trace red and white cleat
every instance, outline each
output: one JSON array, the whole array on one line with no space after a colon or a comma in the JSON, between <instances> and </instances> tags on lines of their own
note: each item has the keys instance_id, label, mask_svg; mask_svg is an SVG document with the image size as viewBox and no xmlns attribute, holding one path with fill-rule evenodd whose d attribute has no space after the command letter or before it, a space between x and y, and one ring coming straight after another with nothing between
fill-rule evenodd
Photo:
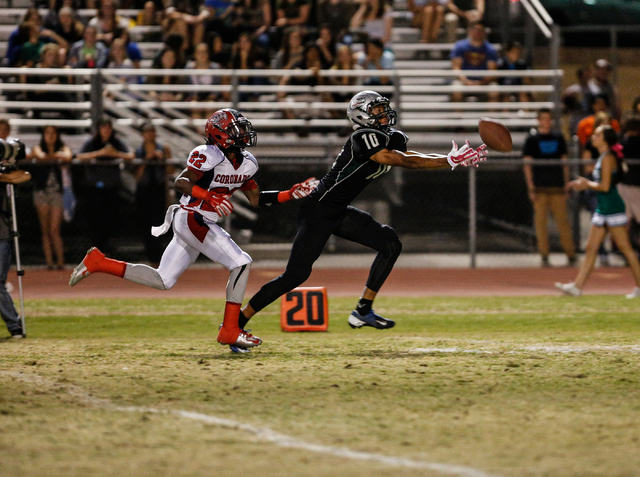
<instances>
[{"instance_id":1,"label":"red and white cleat","mask_svg":"<svg viewBox=\"0 0 640 477\"><path fill-rule=\"evenodd\" d=\"M239 330L235 332L229 332L222 327L219 332L217 340L221 345L229 345L241 348L246 349L258 346L262 344L262 340L259 338L244 330Z\"/></svg>"},{"instance_id":2,"label":"red and white cleat","mask_svg":"<svg viewBox=\"0 0 640 477\"><path fill-rule=\"evenodd\" d=\"M92 273L96 271L100 262L104 259L105 255L100 250L95 247L91 247L88 251L81 263L73 269L69 282L69 286L74 286Z\"/></svg>"}]
</instances>

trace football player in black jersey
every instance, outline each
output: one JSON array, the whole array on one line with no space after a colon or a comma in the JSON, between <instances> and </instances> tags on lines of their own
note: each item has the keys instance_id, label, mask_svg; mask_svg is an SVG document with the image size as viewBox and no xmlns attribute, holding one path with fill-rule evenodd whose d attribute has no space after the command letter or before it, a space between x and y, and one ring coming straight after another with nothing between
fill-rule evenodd
<instances>
[{"instance_id":1,"label":"football player in black jersey","mask_svg":"<svg viewBox=\"0 0 640 477\"><path fill-rule=\"evenodd\" d=\"M350 327L355 328L369 326L380 329L393 328L395 322L375 314L372 309L373 300L391 271L402 249L402 245L396 233L390 226L379 223L369 214L349 205L368 184L395 166L417 169L434 169L449 167L476 165L486 159L486 148L484 144L476 149L471 148L468 142L459 149L454 141L452 151L447 155L421 153L407 150L408 137L401 131L393 128L398 114L390 107L388 99L373 91L363 91L352 98L346 111L355 129L335 161L316 189L306 198L300 208L298 229L285 272L265 285L253 296L240 315L239 326L243 329L251 317L281 296L305 282L311 273L313 264L318 258L332 234L363 245L377 251L363 294L348 320Z\"/></svg>"}]
</instances>

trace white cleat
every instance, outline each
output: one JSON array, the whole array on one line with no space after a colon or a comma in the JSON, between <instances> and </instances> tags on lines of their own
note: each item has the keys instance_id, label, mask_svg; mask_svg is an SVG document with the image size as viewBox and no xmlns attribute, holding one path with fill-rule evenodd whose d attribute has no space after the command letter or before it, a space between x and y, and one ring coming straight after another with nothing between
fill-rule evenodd
<instances>
[{"instance_id":1,"label":"white cleat","mask_svg":"<svg viewBox=\"0 0 640 477\"><path fill-rule=\"evenodd\" d=\"M581 296L582 291L578 288L576 287L574 283L570 283L564 284L556 281L555 286L558 288L565 294L571 296L577 297Z\"/></svg>"},{"instance_id":2,"label":"white cleat","mask_svg":"<svg viewBox=\"0 0 640 477\"><path fill-rule=\"evenodd\" d=\"M98 263L104 258L104 254L95 247L91 247L83 259L80 264L75 267L72 273L69 281L69 285L73 287L78 283L91 274L88 269L86 264L90 261L94 267Z\"/></svg>"},{"instance_id":3,"label":"white cleat","mask_svg":"<svg viewBox=\"0 0 640 477\"><path fill-rule=\"evenodd\" d=\"M259 338L249 333L242 330L239 335L235 343L236 347L247 349L258 346L262 344L262 340Z\"/></svg>"},{"instance_id":4,"label":"white cleat","mask_svg":"<svg viewBox=\"0 0 640 477\"><path fill-rule=\"evenodd\" d=\"M626 298L631 299L636 298L640 298L640 287L635 287L632 293L626 295Z\"/></svg>"},{"instance_id":5,"label":"white cleat","mask_svg":"<svg viewBox=\"0 0 640 477\"><path fill-rule=\"evenodd\" d=\"M80 264L75 267L72 273L69 281L69 285L73 287L74 286L85 278L91 275L82 261Z\"/></svg>"}]
</instances>

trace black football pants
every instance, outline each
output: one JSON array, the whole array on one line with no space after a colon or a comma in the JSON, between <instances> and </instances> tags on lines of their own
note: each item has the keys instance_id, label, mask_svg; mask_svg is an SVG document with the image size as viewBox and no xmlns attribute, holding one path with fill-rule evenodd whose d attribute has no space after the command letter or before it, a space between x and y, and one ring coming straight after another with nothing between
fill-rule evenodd
<instances>
[{"instance_id":1,"label":"black football pants","mask_svg":"<svg viewBox=\"0 0 640 477\"><path fill-rule=\"evenodd\" d=\"M374 220L370 214L350 206L338 214L330 213L316 201L306 199L300 209L298 232L294 240L286 269L283 274L264 285L248 302L256 312L261 310L281 296L304 283L311 274L313 264L321 254L331 234L358 243L377 251L377 255L371 267L366 286L375 292L379 291L392 269L402 249L402 245L393 229Z\"/></svg>"}]
</instances>

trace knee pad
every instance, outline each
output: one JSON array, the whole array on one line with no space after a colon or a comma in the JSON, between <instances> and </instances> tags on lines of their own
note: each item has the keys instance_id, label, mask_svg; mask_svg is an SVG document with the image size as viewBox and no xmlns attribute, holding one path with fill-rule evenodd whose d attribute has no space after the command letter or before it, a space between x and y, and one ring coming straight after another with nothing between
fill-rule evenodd
<instances>
[{"instance_id":1,"label":"knee pad","mask_svg":"<svg viewBox=\"0 0 640 477\"><path fill-rule=\"evenodd\" d=\"M384 245L383 250L389 255L396 258L399 256L402 250L402 244L395 230L390 227L385 225L383 228L383 234L385 242Z\"/></svg>"}]
</instances>

